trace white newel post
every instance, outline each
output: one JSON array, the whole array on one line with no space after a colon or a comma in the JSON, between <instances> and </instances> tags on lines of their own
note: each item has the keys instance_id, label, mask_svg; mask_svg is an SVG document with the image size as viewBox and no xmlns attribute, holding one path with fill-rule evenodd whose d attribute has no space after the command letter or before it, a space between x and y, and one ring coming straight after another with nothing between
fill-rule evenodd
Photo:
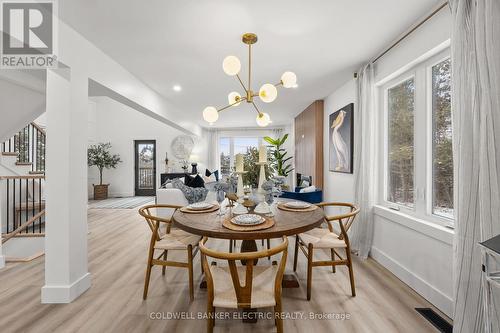
<instances>
[{"instance_id":1,"label":"white newel post","mask_svg":"<svg viewBox=\"0 0 500 333\"><path fill-rule=\"evenodd\" d=\"M46 101L48 134L47 139L46 166L46 220L45 259L45 283L41 291L41 303L69 303L88 289L91 283L88 267L87 234L87 121L88 95L88 79L84 74L67 69L47 70L47 97Z\"/></svg>"}]
</instances>

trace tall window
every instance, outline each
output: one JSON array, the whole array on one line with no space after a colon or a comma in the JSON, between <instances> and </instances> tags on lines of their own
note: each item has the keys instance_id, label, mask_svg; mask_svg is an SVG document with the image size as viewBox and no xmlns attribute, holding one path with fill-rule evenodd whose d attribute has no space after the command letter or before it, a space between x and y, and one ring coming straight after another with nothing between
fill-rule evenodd
<instances>
[{"instance_id":1,"label":"tall window","mask_svg":"<svg viewBox=\"0 0 500 333\"><path fill-rule=\"evenodd\" d=\"M231 169L231 155L230 142L230 138L221 138L220 141L219 149L220 153L220 170L222 175L226 175L230 173Z\"/></svg>"},{"instance_id":2,"label":"tall window","mask_svg":"<svg viewBox=\"0 0 500 333\"><path fill-rule=\"evenodd\" d=\"M432 177L433 187L433 210L435 214L453 218L453 167L452 144L451 105L451 60L447 59L433 66L432 67L432 111L433 133L433 149L432 153L433 159L433 173Z\"/></svg>"},{"instance_id":3,"label":"tall window","mask_svg":"<svg viewBox=\"0 0 500 333\"><path fill-rule=\"evenodd\" d=\"M389 89L387 97L388 103L388 195L388 201L408 206L413 206L414 200L414 127L415 83L413 77Z\"/></svg>"},{"instance_id":4,"label":"tall window","mask_svg":"<svg viewBox=\"0 0 500 333\"><path fill-rule=\"evenodd\" d=\"M385 148L385 153L380 156L380 169L381 186L379 190L380 203L392 209L400 210L407 214L417 218L447 226L453 223L453 176L451 88L451 63L448 49L433 57L416 65L405 73L380 86L380 108L383 115L384 135L379 136L381 146Z\"/></svg>"},{"instance_id":5,"label":"tall window","mask_svg":"<svg viewBox=\"0 0 500 333\"><path fill-rule=\"evenodd\" d=\"M248 154L251 149L258 150L259 145L262 144L262 139L257 137L222 137L219 142L220 162L220 169L222 175L229 175L234 168L235 158L235 154Z\"/></svg>"}]
</instances>

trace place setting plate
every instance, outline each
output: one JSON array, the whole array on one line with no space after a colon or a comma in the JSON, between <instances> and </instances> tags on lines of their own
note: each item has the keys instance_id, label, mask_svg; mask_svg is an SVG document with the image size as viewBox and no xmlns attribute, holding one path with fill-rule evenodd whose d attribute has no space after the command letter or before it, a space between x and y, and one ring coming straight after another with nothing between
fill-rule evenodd
<instances>
[{"instance_id":1,"label":"place setting plate","mask_svg":"<svg viewBox=\"0 0 500 333\"><path fill-rule=\"evenodd\" d=\"M206 202L199 202L191 204L190 204L184 207L180 208L180 211L186 213L190 213L194 214L199 213L207 213L215 211L219 209L219 205L217 204L210 203Z\"/></svg>"},{"instance_id":2,"label":"place setting plate","mask_svg":"<svg viewBox=\"0 0 500 333\"><path fill-rule=\"evenodd\" d=\"M314 205L306 202L298 201L289 201L282 203L278 204L278 208L282 210L288 211L299 212L313 211L314 210L318 207Z\"/></svg>"},{"instance_id":3,"label":"place setting plate","mask_svg":"<svg viewBox=\"0 0 500 333\"><path fill-rule=\"evenodd\" d=\"M269 228L274 225L274 220L255 214L241 214L243 215L238 215L231 218L225 219L222 224L226 228L237 231L250 231L261 230Z\"/></svg>"},{"instance_id":4,"label":"place setting plate","mask_svg":"<svg viewBox=\"0 0 500 333\"><path fill-rule=\"evenodd\" d=\"M265 218L255 214L244 214L233 217L231 220L232 223L236 225L245 226L252 226L261 224L265 222Z\"/></svg>"}]
</instances>

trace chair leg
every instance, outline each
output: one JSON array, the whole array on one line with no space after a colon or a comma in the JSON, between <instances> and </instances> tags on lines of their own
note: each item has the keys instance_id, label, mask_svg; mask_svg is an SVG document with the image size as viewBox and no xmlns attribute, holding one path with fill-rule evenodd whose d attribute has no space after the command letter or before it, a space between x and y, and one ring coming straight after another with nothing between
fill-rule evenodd
<instances>
[{"instance_id":1,"label":"chair leg","mask_svg":"<svg viewBox=\"0 0 500 333\"><path fill-rule=\"evenodd\" d=\"M295 272L297 268L298 252L298 248L299 244L298 235L295 235L295 247L294 254L293 271Z\"/></svg>"},{"instance_id":2,"label":"chair leg","mask_svg":"<svg viewBox=\"0 0 500 333\"><path fill-rule=\"evenodd\" d=\"M350 277L351 291L353 297L357 296L356 295L355 288L354 275L353 271L351 255L350 250L348 247L346 250L346 257L348 261L349 277Z\"/></svg>"},{"instance_id":3,"label":"chair leg","mask_svg":"<svg viewBox=\"0 0 500 333\"><path fill-rule=\"evenodd\" d=\"M167 255L168 251L166 249L163 254L163 260L166 261L167 259ZM163 266L162 269L162 275L165 275L166 270L166 266Z\"/></svg>"},{"instance_id":4,"label":"chair leg","mask_svg":"<svg viewBox=\"0 0 500 333\"><path fill-rule=\"evenodd\" d=\"M283 321L281 315L282 310L281 307L281 302L277 302L277 303L275 307L275 322L277 329L277 333L282 333L283 331Z\"/></svg>"},{"instance_id":5,"label":"chair leg","mask_svg":"<svg viewBox=\"0 0 500 333\"><path fill-rule=\"evenodd\" d=\"M208 314L207 323L207 333L212 333L215 325L215 316L214 318L215 313L215 309L212 304L209 303L207 306L207 316Z\"/></svg>"},{"instance_id":6,"label":"chair leg","mask_svg":"<svg viewBox=\"0 0 500 333\"><path fill-rule=\"evenodd\" d=\"M267 239L267 250L269 250L271 248L270 243L270 239ZM272 259L270 258L272 257L268 256L268 260Z\"/></svg>"},{"instance_id":7,"label":"chair leg","mask_svg":"<svg viewBox=\"0 0 500 333\"><path fill-rule=\"evenodd\" d=\"M229 252L232 253L233 251L233 240L229 240Z\"/></svg>"},{"instance_id":8,"label":"chair leg","mask_svg":"<svg viewBox=\"0 0 500 333\"><path fill-rule=\"evenodd\" d=\"M152 255L149 256L147 266L146 273L144 287L143 295L143 299L146 300L147 298L149 285L150 281L150 277L152 268Z\"/></svg>"},{"instance_id":9,"label":"chair leg","mask_svg":"<svg viewBox=\"0 0 500 333\"><path fill-rule=\"evenodd\" d=\"M332 262L335 261L335 253L333 249L331 249L331 258ZM336 273L336 269L335 265L332 264L332 272L335 273Z\"/></svg>"},{"instance_id":10,"label":"chair leg","mask_svg":"<svg viewBox=\"0 0 500 333\"><path fill-rule=\"evenodd\" d=\"M307 300L309 301L311 298L312 277L312 272L313 250L313 246L312 244L308 244L308 265L307 270L308 268L307 275Z\"/></svg>"},{"instance_id":11,"label":"chair leg","mask_svg":"<svg viewBox=\"0 0 500 333\"><path fill-rule=\"evenodd\" d=\"M189 280L189 284L190 300L193 301L194 299L194 290L193 271L193 262L192 245L189 245L188 248L188 262Z\"/></svg>"}]
</instances>

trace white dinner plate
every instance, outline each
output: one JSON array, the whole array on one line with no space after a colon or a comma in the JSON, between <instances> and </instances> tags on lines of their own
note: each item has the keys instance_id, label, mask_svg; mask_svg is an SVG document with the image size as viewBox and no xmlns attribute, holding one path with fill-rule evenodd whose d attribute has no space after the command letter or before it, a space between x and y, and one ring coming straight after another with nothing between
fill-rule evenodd
<instances>
[{"instance_id":1,"label":"white dinner plate","mask_svg":"<svg viewBox=\"0 0 500 333\"><path fill-rule=\"evenodd\" d=\"M312 206L311 205L311 204L305 202L295 201L290 201L292 202L287 202L284 204L287 208L298 209L306 209Z\"/></svg>"},{"instance_id":2,"label":"white dinner plate","mask_svg":"<svg viewBox=\"0 0 500 333\"><path fill-rule=\"evenodd\" d=\"M187 206L188 209L193 210L206 210L212 208L214 205L210 203L206 202L196 202L198 203L194 203Z\"/></svg>"},{"instance_id":3,"label":"white dinner plate","mask_svg":"<svg viewBox=\"0 0 500 333\"><path fill-rule=\"evenodd\" d=\"M231 222L237 225L249 226L252 225L257 225L261 224L265 222L264 218L258 215L254 214L243 214L235 217L231 219Z\"/></svg>"}]
</instances>

